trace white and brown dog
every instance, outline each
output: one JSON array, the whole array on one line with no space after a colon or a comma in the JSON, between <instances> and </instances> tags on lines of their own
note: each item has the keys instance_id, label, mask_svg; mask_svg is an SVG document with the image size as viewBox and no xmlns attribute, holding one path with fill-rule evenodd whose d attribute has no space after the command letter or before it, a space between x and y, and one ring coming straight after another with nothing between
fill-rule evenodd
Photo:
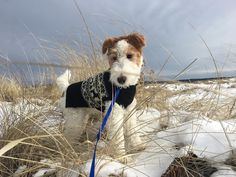
<instances>
[{"instance_id":1,"label":"white and brown dog","mask_svg":"<svg viewBox=\"0 0 236 177\"><path fill-rule=\"evenodd\" d=\"M91 108L105 112L108 108L114 94L114 86L122 88L114 106L108 122L108 138L114 142L116 142L117 151L121 156L126 152L130 153L139 150L144 149L144 145L142 143L137 131L136 117L130 114L136 105L136 99L134 98L136 91L136 86L140 77L143 61L142 50L145 45L145 41L144 36L138 33L132 33L126 36L112 37L105 40L102 47L102 51L104 55L108 60L110 66L109 70L92 77L87 80L69 85L70 71L68 70L62 75L57 78L57 84L65 93L62 102L63 112L65 119L65 123L64 134L68 141L72 143L76 143L84 131L90 115L93 111Z\"/></svg>"}]
</instances>

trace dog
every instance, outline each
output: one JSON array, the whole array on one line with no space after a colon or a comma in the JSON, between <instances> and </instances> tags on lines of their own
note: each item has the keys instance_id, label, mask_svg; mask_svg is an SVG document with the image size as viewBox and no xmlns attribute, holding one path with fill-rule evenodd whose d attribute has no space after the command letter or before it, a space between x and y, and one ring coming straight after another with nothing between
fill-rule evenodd
<instances>
[{"instance_id":1,"label":"dog","mask_svg":"<svg viewBox=\"0 0 236 177\"><path fill-rule=\"evenodd\" d=\"M106 112L111 102L115 87L121 88L120 93L113 107L112 112L108 121L107 130L108 139L113 142L115 142L116 151L119 155L123 155L139 151L145 148L137 132L137 126L136 117L130 113L136 107L136 98L135 100L136 86L140 78L142 66L143 66L143 48L145 45L145 39L143 35L135 32L128 35L116 37L107 38L102 45L102 51L103 55L108 61L110 69L86 80L72 84L69 84L71 74L69 70L57 78L57 84L64 94L61 100L61 105L63 109L63 113L65 120L64 131L63 133L66 138L72 145L77 143L87 124L90 114L97 110L104 112Z\"/></svg>"}]
</instances>

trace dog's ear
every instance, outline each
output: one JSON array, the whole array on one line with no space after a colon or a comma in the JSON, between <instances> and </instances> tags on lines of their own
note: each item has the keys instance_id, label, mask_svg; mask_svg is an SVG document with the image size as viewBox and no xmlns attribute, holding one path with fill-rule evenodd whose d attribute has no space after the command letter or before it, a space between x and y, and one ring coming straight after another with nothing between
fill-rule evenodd
<instances>
[{"instance_id":1,"label":"dog's ear","mask_svg":"<svg viewBox=\"0 0 236 177\"><path fill-rule=\"evenodd\" d=\"M135 32L127 36L128 40L128 44L129 43L134 46L134 47L140 51L142 51L142 49L145 45L145 38L142 34Z\"/></svg>"},{"instance_id":2,"label":"dog's ear","mask_svg":"<svg viewBox=\"0 0 236 177\"><path fill-rule=\"evenodd\" d=\"M102 48L102 53L105 54L108 50L109 49L113 47L116 41L115 38L107 38L104 42Z\"/></svg>"}]
</instances>

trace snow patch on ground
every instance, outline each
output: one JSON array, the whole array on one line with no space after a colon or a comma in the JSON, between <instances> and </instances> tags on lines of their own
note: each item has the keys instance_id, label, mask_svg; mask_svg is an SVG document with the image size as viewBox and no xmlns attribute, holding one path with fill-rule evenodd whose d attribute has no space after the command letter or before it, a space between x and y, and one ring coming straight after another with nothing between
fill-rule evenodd
<instances>
[{"instance_id":1,"label":"snow patch on ground","mask_svg":"<svg viewBox=\"0 0 236 177\"><path fill-rule=\"evenodd\" d=\"M139 175L136 171L129 167L125 165L113 160L112 158L108 157L102 157L97 160L96 161L96 169L95 173L97 177L107 177L110 175L122 176L127 177L138 177ZM85 174L89 174L90 173L91 161L90 159L86 164L84 168L84 172Z\"/></svg>"},{"instance_id":2,"label":"snow patch on ground","mask_svg":"<svg viewBox=\"0 0 236 177\"><path fill-rule=\"evenodd\" d=\"M224 166L220 166L219 168L218 166L218 171L211 175L211 177L235 177L236 175L236 171L232 170L230 167Z\"/></svg>"},{"instance_id":3,"label":"snow patch on ground","mask_svg":"<svg viewBox=\"0 0 236 177\"><path fill-rule=\"evenodd\" d=\"M48 130L52 130L57 129L58 125L62 122L61 116L57 108L58 107L53 106L50 100L30 99L32 100L21 100L17 103L7 102L0 102L0 136L1 136L3 130L5 125L9 125L13 126L19 122L20 121L27 119L31 119L37 117L37 123L38 125L34 124L40 129L39 124L42 127L46 127L50 129Z\"/></svg>"},{"instance_id":4,"label":"snow patch on ground","mask_svg":"<svg viewBox=\"0 0 236 177\"><path fill-rule=\"evenodd\" d=\"M157 109L151 108L146 108L148 109L140 110L139 110L135 112L139 125L139 129L142 135L143 134L144 134L152 132L160 129L160 113Z\"/></svg>"},{"instance_id":5,"label":"snow patch on ground","mask_svg":"<svg viewBox=\"0 0 236 177\"><path fill-rule=\"evenodd\" d=\"M173 145L179 144L183 144L186 146L191 145L193 152L200 157L205 157L211 159L215 161L221 162L227 159L231 153L231 150L236 148L236 120L221 121L215 121L208 119L209 120L203 119L196 119L198 120L193 120L182 124L174 128L159 132L157 135L157 139L162 139L173 143Z\"/></svg>"}]
</instances>

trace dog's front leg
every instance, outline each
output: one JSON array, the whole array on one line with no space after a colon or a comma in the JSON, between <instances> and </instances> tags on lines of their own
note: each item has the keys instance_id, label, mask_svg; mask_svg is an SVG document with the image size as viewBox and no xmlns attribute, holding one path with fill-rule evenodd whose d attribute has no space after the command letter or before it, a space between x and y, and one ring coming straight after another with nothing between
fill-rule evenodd
<instances>
[{"instance_id":1,"label":"dog's front leg","mask_svg":"<svg viewBox=\"0 0 236 177\"><path fill-rule=\"evenodd\" d=\"M87 124L89 117L87 113L86 108L65 108L63 112L65 120L64 129L63 133L65 137L71 145L75 148L79 145L79 140Z\"/></svg>"},{"instance_id":2,"label":"dog's front leg","mask_svg":"<svg viewBox=\"0 0 236 177\"><path fill-rule=\"evenodd\" d=\"M124 110L121 106L116 103L115 103L109 119L108 122L108 129L107 134L108 138L111 142L116 148L116 151L118 155L125 155L124 135L123 130L123 124L124 114Z\"/></svg>"},{"instance_id":3,"label":"dog's front leg","mask_svg":"<svg viewBox=\"0 0 236 177\"><path fill-rule=\"evenodd\" d=\"M136 117L134 109L136 105L136 99L134 98L133 102L126 108L124 118L125 116L124 128L125 146L127 153L132 153L145 149L145 146L140 138L140 137L138 132L139 128L137 124L137 117Z\"/></svg>"}]
</instances>

